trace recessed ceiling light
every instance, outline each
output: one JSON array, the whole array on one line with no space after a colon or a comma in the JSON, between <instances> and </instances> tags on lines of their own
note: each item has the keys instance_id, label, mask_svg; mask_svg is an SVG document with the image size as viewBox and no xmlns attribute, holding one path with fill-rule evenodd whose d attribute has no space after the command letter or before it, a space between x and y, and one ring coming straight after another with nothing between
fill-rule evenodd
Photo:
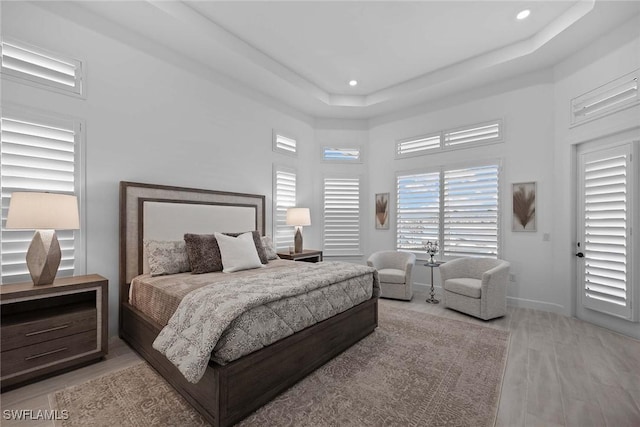
<instances>
[{"instance_id":1,"label":"recessed ceiling light","mask_svg":"<svg viewBox=\"0 0 640 427\"><path fill-rule=\"evenodd\" d=\"M349 83L349 85L353 87L357 85L359 83L355 80L350 80Z\"/></svg>"},{"instance_id":2,"label":"recessed ceiling light","mask_svg":"<svg viewBox=\"0 0 640 427\"><path fill-rule=\"evenodd\" d=\"M530 14L532 12L528 9L526 9L519 12L516 17L519 20L523 20L527 18Z\"/></svg>"}]
</instances>

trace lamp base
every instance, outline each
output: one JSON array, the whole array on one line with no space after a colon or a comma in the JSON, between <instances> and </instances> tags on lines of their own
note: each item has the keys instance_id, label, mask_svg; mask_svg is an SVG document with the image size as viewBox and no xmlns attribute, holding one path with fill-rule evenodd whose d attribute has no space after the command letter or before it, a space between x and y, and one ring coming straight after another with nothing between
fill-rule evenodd
<instances>
[{"instance_id":1,"label":"lamp base","mask_svg":"<svg viewBox=\"0 0 640 427\"><path fill-rule=\"evenodd\" d=\"M294 238L294 249L295 253L301 253L303 249L303 240L302 236L301 227L296 227L296 232Z\"/></svg>"},{"instance_id":2,"label":"lamp base","mask_svg":"<svg viewBox=\"0 0 640 427\"><path fill-rule=\"evenodd\" d=\"M34 285L45 285L53 283L57 273L61 258L61 252L58 240L54 230L36 230L33 238L27 252L26 259L27 266L31 276Z\"/></svg>"}]
</instances>

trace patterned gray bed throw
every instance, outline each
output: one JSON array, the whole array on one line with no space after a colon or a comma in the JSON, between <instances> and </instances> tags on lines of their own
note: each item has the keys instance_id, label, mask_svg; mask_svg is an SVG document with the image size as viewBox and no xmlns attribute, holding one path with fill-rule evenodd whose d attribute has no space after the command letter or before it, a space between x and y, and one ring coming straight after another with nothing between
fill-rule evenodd
<instances>
[{"instance_id":1,"label":"patterned gray bed throw","mask_svg":"<svg viewBox=\"0 0 640 427\"><path fill-rule=\"evenodd\" d=\"M229 325L242 314L259 306L279 306L279 310L271 310L291 327L292 333L346 310L374 296L380 295L377 273L373 268L361 265L341 262L322 262L291 270L267 272L255 276L234 278L202 287L193 291L184 297L176 311L153 343L153 347L168 358L191 383L197 383L204 374L214 348ZM326 290L337 287L342 289L339 294ZM324 301L318 305L319 297Z\"/></svg>"}]
</instances>

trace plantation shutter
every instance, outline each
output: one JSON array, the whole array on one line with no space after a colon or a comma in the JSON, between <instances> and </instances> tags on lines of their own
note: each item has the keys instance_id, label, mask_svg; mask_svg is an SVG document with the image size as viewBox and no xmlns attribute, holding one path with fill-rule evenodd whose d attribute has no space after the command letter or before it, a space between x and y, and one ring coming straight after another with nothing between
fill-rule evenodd
<instances>
[{"instance_id":1,"label":"plantation shutter","mask_svg":"<svg viewBox=\"0 0 640 427\"><path fill-rule=\"evenodd\" d=\"M399 158L425 154L431 150L438 150L441 146L441 136L438 132L438 134L401 140L396 142L396 158Z\"/></svg>"},{"instance_id":2,"label":"plantation shutter","mask_svg":"<svg viewBox=\"0 0 640 427\"><path fill-rule=\"evenodd\" d=\"M2 73L34 82L41 85L61 91L68 92L81 96L83 92L82 77L82 65L80 61L69 58L65 58L61 55L44 50L21 42L6 39L1 42L2 54Z\"/></svg>"},{"instance_id":3,"label":"plantation shutter","mask_svg":"<svg viewBox=\"0 0 640 427\"><path fill-rule=\"evenodd\" d=\"M290 155L297 156L297 140L292 137L286 136L274 130L273 133L273 140L272 142L274 151Z\"/></svg>"},{"instance_id":4,"label":"plantation shutter","mask_svg":"<svg viewBox=\"0 0 640 427\"><path fill-rule=\"evenodd\" d=\"M11 195L15 191L34 191L76 194L79 187L77 180L77 144L79 136L79 124L73 122L42 120L27 120L13 116L1 118L1 170L2 226L1 234L2 240L2 250L1 271L3 283L31 280L26 264L26 253L35 230L6 230L5 226ZM73 276L76 254L76 233L72 230L60 230L57 234L62 253L58 276Z\"/></svg>"},{"instance_id":5,"label":"plantation shutter","mask_svg":"<svg viewBox=\"0 0 640 427\"><path fill-rule=\"evenodd\" d=\"M444 205L443 209L444 223L444 256L457 257L469 256L498 258L498 179L499 167L495 165L484 166L444 171Z\"/></svg>"},{"instance_id":6,"label":"plantation shutter","mask_svg":"<svg viewBox=\"0 0 640 427\"><path fill-rule=\"evenodd\" d=\"M582 236L584 244L584 269L581 275L583 279L583 303L585 307L607 313L627 318L631 318L631 292L630 228L631 224L630 209L630 165L631 149L629 145L587 153L582 156L581 173L582 198L584 207Z\"/></svg>"},{"instance_id":7,"label":"plantation shutter","mask_svg":"<svg viewBox=\"0 0 640 427\"><path fill-rule=\"evenodd\" d=\"M292 170L276 169L275 174L275 210L274 214L275 222L275 232L274 243L277 250L287 250L289 246L293 245L294 235L294 227L286 224L286 212L288 208L296 206L296 172Z\"/></svg>"},{"instance_id":8,"label":"plantation shutter","mask_svg":"<svg viewBox=\"0 0 640 427\"><path fill-rule=\"evenodd\" d=\"M440 209L440 172L427 173L403 175L397 176L397 242L396 246L398 250L406 250L414 252L424 252L423 246L429 241L439 241Z\"/></svg>"},{"instance_id":9,"label":"plantation shutter","mask_svg":"<svg viewBox=\"0 0 640 427\"><path fill-rule=\"evenodd\" d=\"M502 138L501 121L497 121L481 124L444 132L444 147L448 148L455 147L462 145L467 145L500 141Z\"/></svg>"},{"instance_id":10,"label":"plantation shutter","mask_svg":"<svg viewBox=\"0 0 640 427\"><path fill-rule=\"evenodd\" d=\"M327 255L360 255L360 178L324 178L324 250Z\"/></svg>"}]
</instances>

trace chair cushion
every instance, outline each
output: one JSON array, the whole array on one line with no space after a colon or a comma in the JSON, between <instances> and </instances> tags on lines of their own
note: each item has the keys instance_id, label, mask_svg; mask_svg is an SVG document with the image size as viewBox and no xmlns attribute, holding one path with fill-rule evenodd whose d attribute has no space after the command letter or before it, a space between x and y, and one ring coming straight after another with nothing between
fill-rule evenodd
<instances>
[{"instance_id":1,"label":"chair cushion","mask_svg":"<svg viewBox=\"0 0 640 427\"><path fill-rule=\"evenodd\" d=\"M387 268L388 269L382 269L378 270L378 274L380 282L390 283L405 284L405 271L403 270Z\"/></svg>"},{"instance_id":2,"label":"chair cushion","mask_svg":"<svg viewBox=\"0 0 640 427\"><path fill-rule=\"evenodd\" d=\"M481 298L481 280L469 278L456 278L446 280L444 286L445 290L458 294L466 296L473 298Z\"/></svg>"}]
</instances>

